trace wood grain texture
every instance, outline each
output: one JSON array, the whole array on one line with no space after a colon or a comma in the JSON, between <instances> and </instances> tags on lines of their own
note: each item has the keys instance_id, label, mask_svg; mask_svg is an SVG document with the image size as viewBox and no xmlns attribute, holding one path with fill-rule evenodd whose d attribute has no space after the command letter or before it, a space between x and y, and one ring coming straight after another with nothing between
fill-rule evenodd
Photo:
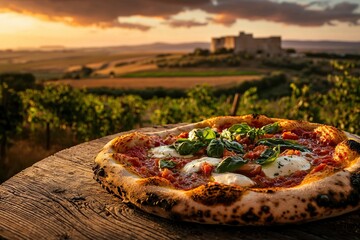
<instances>
[{"instance_id":1,"label":"wood grain texture","mask_svg":"<svg viewBox=\"0 0 360 240\"><path fill-rule=\"evenodd\" d=\"M150 215L130 205L122 203L120 199L106 192L93 178L93 162L94 158L103 145L116 135L113 135L86 143L64 150L37 163L0 185L0 238L11 239L158 239L282 239L286 240L297 239L360 239L360 215L359 211L339 217L300 225L296 225L269 227L238 227L203 225L191 223L175 222ZM141 129L145 132L165 129L160 127Z\"/></svg>"}]
</instances>

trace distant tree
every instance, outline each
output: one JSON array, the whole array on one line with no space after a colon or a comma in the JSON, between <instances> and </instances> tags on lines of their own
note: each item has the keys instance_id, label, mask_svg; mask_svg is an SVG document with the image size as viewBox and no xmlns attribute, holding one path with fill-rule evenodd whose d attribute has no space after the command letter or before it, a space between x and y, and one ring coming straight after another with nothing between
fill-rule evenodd
<instances>
[{"instance_id":1,"label":"distant tree","mask_svg":"<svg viewBox=\"0 0 360 240\"><path fill-rule=\"evenodd\" d=\"M217 49L215 52L215 54L225 54L234 53L234 49L220 48L221 49Z\"/></svg>"},{"instance_id":2,"label":"distant tree","mask_svg":"<svg viewBox=\"0 0 360 240\"><path fill-rule=\"evenodd\" d=\"M210 51L207 49L196 48L193 53L194 56L208 56L210 55Z\"/></svg>"},{"instance_id":3,"label":"distant tree","mask_svg":"<svg viewBox=\"0 0 360 240\"><path fill-rule=\"evenodd\" d=\"M86 78L90 76L93 72L93 69L86 66L82 66L82 68L80 70L79 74L81 78Z\"/></svg>"},{"instance_id":4,"label":"distant tree","mask_svg":"<svg viewBox=\"0 0 360 240\"><path fill-rule=\"evenodd\" d=\"M4 74L0 74L0 83L6 83L7 87L16 91L23 91L30 88L34 88L35 86L35 76L29 73L2 73Z\"/></svg>"},{"instance_id":5,"label":"distant tree","mask_svg":"<svg viewBox=\"0 0 360 240\"><path fill-rule=\"evenodd\" d=\"M295 54L296 52L297 51L293 48L287 48L289 49L285 49L286 54Z\"/></svg>"}]
</instances>

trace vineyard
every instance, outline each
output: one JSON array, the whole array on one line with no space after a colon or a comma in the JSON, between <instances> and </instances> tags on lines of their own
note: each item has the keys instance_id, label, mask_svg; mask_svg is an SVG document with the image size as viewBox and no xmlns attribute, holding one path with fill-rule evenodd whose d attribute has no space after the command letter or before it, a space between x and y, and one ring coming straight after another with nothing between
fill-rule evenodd
<instances>
[{"instance_id":1,"label":"vineyard","mask_svg":"<svg viewBox=\"0 0 360 240\"><path fill-rule=\"evenodd\" d=\"M16 149L17 140L24 138L33 139L34 150L36 144L40 145L45 149L50 149L62 139L67 143L61 143L63 148L82 142L119 132L150 125L198 121L213 116L229 114L235 92L240 93L239 107L236 114L240 115L252 113L264 114L271 117L275 117L305 120L333 125L339 128L360 135L360 77L351 73L352 65L344 63L333 63L333 74L328 77L325 88L320 91L317 85L307 81L287 81L281 78L278 82L269 80L253 84L245 83L237 88L221 91L205 85L194 87L176 98L171 96L146 98L138 94L130 94L112 95L76 89L65 85L38 85L31 74L0 74L0 182L10 176L9 167L12 163L12 154L8 154L10 148ZM263 93L270 88L272 92L280 92L276 95ZM287 91L282 91L274 85L279 85L283 89L285 83ZM20 168L12 167L12 173L18 172Z\"/></svg>"}]
</instances>

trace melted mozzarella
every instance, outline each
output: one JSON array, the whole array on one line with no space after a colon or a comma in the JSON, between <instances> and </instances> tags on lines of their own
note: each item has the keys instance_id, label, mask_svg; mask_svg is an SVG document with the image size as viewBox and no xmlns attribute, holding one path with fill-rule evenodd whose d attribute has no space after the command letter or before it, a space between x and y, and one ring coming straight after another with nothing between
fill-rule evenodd
<instances>
[{"instance_id":1,"label":"melted mozzarella","mask_svg":"<svg viewBox=\"0 0 360 240\"><path fill-rule=\"evenodd\" d=\"M201 166L206 162L207 163L210 165L215 166L216 166L223 160L220 158L202 157L202 158L194 160L188 163L183 167L182 171L183 171L188 174L194 173L200 171Z\"/></svg>"},{"instance_id":2,"label":"melted mozzarella","mask_svg":"<svg viewBox=\"0 0 360 240\"><path fill-rule=\"evenodd\" d=\"M310 169L311 166L309 162L303 157L295 155L292 155L288 156L283 156L279 157L273 162L269 164L263 166L262 169L266 176L270 178L274 178L278 176L286 176L291 174L299 170L306 170Z\"/></svg>"},{"instance_id":3,"label":"melted mozzarella","mask_svg":"<svg viewBox=\"0 0 360 240\"><path fill-rule=\"evenodd\" d=\"M196 141L198 138L195 133L195 131L199 130L195 128L196 129L191 130L188 135L189 140L192 141Z\"/></svg>"},{"instance_id":4,"label":"melted mozzarella","mask_svg":"<svg viewBox=\"0 0 360 240\"><path fill-rule=\"evenodd\" d=\"M241 174L231 173L221 173L219 174L215 173L211 175L214 179L214 181L220 183L230 185L228 184L233 184L245 187L256 185L254 184L256 183L249 178Z\"/></svg>"},{"instance_id":5,"label":"melted mozzarella","mask_svg":"<svg viewBox=\"0 0 360 240\"><path fill-rule=\"evenodd\" d=\"M192 155L181 155L173 148L168 147L170 146L160 146L158 147L157 147L150 149L148 153L149 153L150 157L157 158L178 157L187 158L194 156Z\"/></svg>"}]
</instances>

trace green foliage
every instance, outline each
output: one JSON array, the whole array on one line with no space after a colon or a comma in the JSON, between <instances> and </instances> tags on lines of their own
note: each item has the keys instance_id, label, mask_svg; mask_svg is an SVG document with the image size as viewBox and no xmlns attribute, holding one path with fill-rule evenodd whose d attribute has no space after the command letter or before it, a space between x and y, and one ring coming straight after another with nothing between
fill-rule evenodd
<instances>
[{"instance_id":1,"label":"green foliage","mask_svg":"<svg viewBox=\"0 0 360 240\"><path fill-rule=\"evenodd\" d=\"M222 115L226 115L229 113L230 105L225 103L224 98L215 97L212 88L205 86L198 86L193 89L189 90L186 98L172 99L168 97L164 99L156 99L151 101L150 105L153 112L151 115L151 121L156 124L176 123L183 122L191 122L200 121L206 118L213 116Z\"/></svg>"},{"instance_id":2,"label":"green foliage","mask_svg":"<svg viewBox=\"0 0 360 240\"><path fill-rule=\"evenodd\" d=\"M27 122L31 124L35 129L38 125L43 126L49 123L56 128L71 128L78 140L87 140L130 129L141 123L141 118L142 112L145 108L143 100L139 97L130 95L118 98L105 96L98 96L79 90L73 89L68 86L58 85L47 85L41 90L36 90L30 89L25 91L21 96L26 107L27 115Z\"/></svg>"},{"instance_id":3,"label":"green foliage","mask_svg":"<svg viewBox=\"0 0 360 240\"><path fill-rule=\"evenodd\" d=\"M0 86L0 140L6 139L10 136L20 132L21 130L21 126L23 119L23 108L21 100L19 96L14 89L9 88L7 84L1 81Z\"/></svg>"},{"instance_id":4,"label":"green foliage","mask_svg":"<svg viewBox=\"0 0 360 240\"><path fill-rule=\"evenodd\" d=\"M190 55L199 56L206 56L210 55L210 51L207 49L196 48Z\"/></svg>"},{"instance_id":5,"label":"green foliage","mask_svg":"<svg viewBox=\"0 0 360 240\"><path fill-rule=\"evenodd\" d=\"M35 80L34 76L30 74L5 73L0 75L0 167L2 162L6 155L6 150L8 143L17 133L21 132L21 128L24 116L23 113L23 107L21 99L18 92L23 90L27 88L31 88L35 86Z\"/></svg>"},{"instance_id":6,"label":"green foliage","mask_svg":"<svg viewBox=\"0 0 360 240\"><path fill-rule=\"evenodd\" d=\"M322 114L325 122L338 127L345 130L355 133L360 134L360 77L352 75L351 71L354 65L350 63L345 63L333 62L333 67L341 73L335 75L329 76L329 80L334 86L327 94L323 95L323 103Z\"/></svg>"},{"instance_id":7,"label":"green foliage","mask_svg":"<svg viewBox=\"0 0 360 240\"><path fill-rule=\"evenodd\" d=\"M0 75L0 83L5 84L6 84L8 89L12 89L16 91L22 91L26 89L33 88L35 87L35 78L32 74L26 73L3 73L1 74Z\"/></svg>"}]
</instances>

